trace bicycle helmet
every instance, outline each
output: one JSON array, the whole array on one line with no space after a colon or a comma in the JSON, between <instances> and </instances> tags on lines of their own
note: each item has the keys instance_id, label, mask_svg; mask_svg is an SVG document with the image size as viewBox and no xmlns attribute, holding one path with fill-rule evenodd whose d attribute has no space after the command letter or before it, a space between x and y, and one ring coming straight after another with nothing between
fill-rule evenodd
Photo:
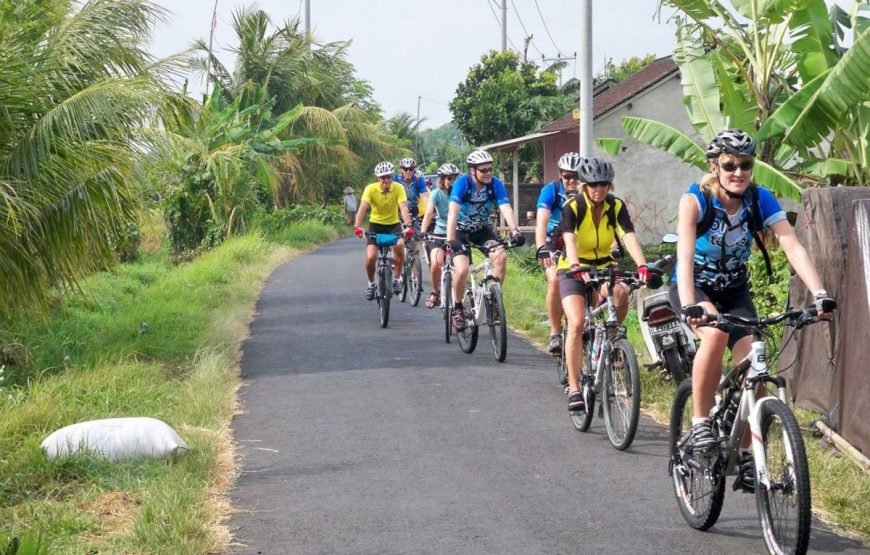
<instances>
[{"instance_id":1,"label":"bicycle helmet","mask_svg":"<svg viewBox=\"0 0 870 555\"><path fill-rule=\"evenodd\" d=\"M469 167L475 167L481 164L493 162L493 158L487 151L478 149L471 152L468 156L466 162Z\"/></svg>"},{"instance_id":2,"label":"bicycle helmet","mask_svg":"<svg viewBox=\"0 0 870 555\"><path fill-rule=\"evenodd\" d=\"M451 163L445 163L437 170L437 174L439 177L454 176L458 175L461 173L458 167Z\"/></svg>"},{"instance_id":3,"label":"bicycle helmet","mask_svg":"<svg viewBox=\"0 0 870 555\"><path fill-rule=\"evenodd\" d=\"M400 168L405 169L415 169L417 165L416 161L412 157L407 157L400 160L399 164Z\"/></svg>"},{"instance_id":4,"label":"bicycle helmet","mask_svg":"<svg viewBox=\"0 0 870 555\"><path fill-rule=\"evenodd\" d=\"M739 129L732 128L719 132L707 147L707 157L712 158L717 156L722 153L727 153L740 156L754 156L756 147L755 143L751 136Z\"/></svg>"},{"instance_id":5,"label":"bicycle helmet","mask_svg":"<svg viewBox=\"0 0 870 555\"><path fill-rule=\"evenodd\" d=\"M579 163L575 168L581 180L586 183L612 182L614 176L614 170L612 164L608 161L602 158L594 158L580 159Z\"/></svg>"},{"instance_id":6,"label":"bicycle helmet","mask_svg":"<svg viewBox=\"0 0 870 555\"><path fill-rule=\"evenodd\" d=\"M582 158L578 153L574 152L570 152L564 154L559 160L557 165L560 170L568 172L575 172L577 165L581 162Z\"/></svg>"},{"instance_id":7,"label":"bicycle helmet","mask_svg":"<svg viewBox=\"0 0 870 555\"><path fill-rule=\"evenodd\" d=\"M380 177L394 174L394 168L393 164L387 161L384 161L377 164L374 169L374 172L377 177Z\"/></svg>"}]
</instances>

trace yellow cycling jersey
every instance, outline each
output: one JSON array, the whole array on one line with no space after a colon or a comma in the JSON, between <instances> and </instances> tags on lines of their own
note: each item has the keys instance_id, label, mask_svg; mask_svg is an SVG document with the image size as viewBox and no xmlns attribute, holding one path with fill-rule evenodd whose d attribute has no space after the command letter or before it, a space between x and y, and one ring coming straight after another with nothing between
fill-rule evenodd
<instances>
[{"instance_id":1,"label":"yellow cycling jersey","mask_svg":"<svg viewBox=\"0 0 870 555\"><path fill-rule=\"evenodd\" d=\"M603 203L600 219L596 227L593 216L593 207L587 196L580 192L567 202L562 211L561 228L575 233L578 258L581 264L602 268L613 264L611 253L617 233L620 237L635 230L624 201L609 194ZM570 268L567 257L562 256L556 269L565 270ZM608 214L614 214L616 221L611 223ZM585 207L578 205L578 202L585 203Z\"/></svg>"},{"instance_id":2,"label":"yellow cycling jersey","mask_svg":"<svg viewBox=\"0 0 870 555\"><path fill-rule=\"evenodd\" d=\"M408 202L404 188L401 183L391 182L390 189L387 193L382 192L380 184L376 182L367 186L364 190L361 200L368 203L371 207L370 222L375 224L392 225L399 223L399 204L402 202Z\"/></svg>"}]
</instances>

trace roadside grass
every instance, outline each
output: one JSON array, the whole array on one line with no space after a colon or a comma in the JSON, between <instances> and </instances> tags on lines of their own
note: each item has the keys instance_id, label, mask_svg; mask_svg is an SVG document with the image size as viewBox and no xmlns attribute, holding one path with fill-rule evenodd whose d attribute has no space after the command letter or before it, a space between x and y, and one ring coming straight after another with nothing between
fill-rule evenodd
<instances>
[{"instance_id":1,"label":"roadside grass","mask_svg":"<svg viewBox=\"0 0 870 555\"><path fill-rule=\"evenodd\" d=\"M24 318L8 323L3 338L11 337L31 354L25 365L6 367L0 390L0 549L14 536L27 539L29 553L204 553L225 550L231 538L224 522L230 509L225 496L237 473L229 421L236 410L240 349L262 284L273 268L293 255L288 245L303 247L339 236L331 226L307 222L268 239L257 233L233 239L188 263L174 266L165 252L153 246L140 260L83 280L81 291L67 294L48 319ZM53 430L79 421L120 416L151 416L168 422L190 444L190 451L175 459L110 463L81 455L49 463L38 445Z\"/></svg>"},{"instance_id":2,"label":"roadside grass","mask_svg":"<svg viewBox=\"0 0 870 555\"><path fill-rule=\"evenodd\" d=\"M797 416L803 428L811 474L813 509L816 514L846 534L860 539L866 543L870 542L870 475L810 434L808 423L821 416L810 411L798 409ZM521 333L543 349L550 332L545 308L546 280L543 271L534 268L527 253L512 251L509 256L507 280L504 290L505 308L511 328ZM625 321L628 338L637 353L641 371L643 411L661 424L668 426L675 385L672 380L662 375L655 369L646 369L644 365L650 362L638 325L636 312L633 307ZM555 386L556 375L554 370L552 377Z\"/></svg>"}]
</instances>

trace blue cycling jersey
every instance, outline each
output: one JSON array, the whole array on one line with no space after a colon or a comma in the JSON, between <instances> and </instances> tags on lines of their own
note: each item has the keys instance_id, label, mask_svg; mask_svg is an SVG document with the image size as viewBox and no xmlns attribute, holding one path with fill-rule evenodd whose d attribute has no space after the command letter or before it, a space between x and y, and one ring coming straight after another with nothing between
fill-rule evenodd
<instances>
[{"instance_id":1,"label":"blue cycling jersey","mask_svg":"<svg viewBox=\"0 0 870 555\"><path fill-rule=\"evenodd\" d=\"M474 232L489 227L489 219L491 215L493 206L511 203L500 178L493 177L491 184L477 190L472 177L468 174L464 174L455 181L450 197L450 202L460 205L460 210L457 223L457 230L465 232Z\"/></svg>"},{"instance_id":2,"label":"blue cycling jersey","mask_svg":"<svg viewBox=\"0 0 870 555\"><path fill-rule=\"evenodd\" d=\"M551 236L556 227L561 220L562 208L569 198L561 179L557 179L549 183L542 188L537 202L537 208L543 208L550 211L550 216L547 227L547 235Z\"/></svg>"},{"instance_id":3,"label":"blue cycling jersey","mask_svg":"<svg viewBox=\"0 0 870 555\"><path fill-rule=\"evenodd\" d=\"M408 210L413 214L419 213L419 201L420 195L428 192L425 182L425 178L421 175L415 173L415 175L409 183L405 183L403 178L401 176L395 175L393 181L402 184L406 192Z\"/></svg>"}]
</instances>

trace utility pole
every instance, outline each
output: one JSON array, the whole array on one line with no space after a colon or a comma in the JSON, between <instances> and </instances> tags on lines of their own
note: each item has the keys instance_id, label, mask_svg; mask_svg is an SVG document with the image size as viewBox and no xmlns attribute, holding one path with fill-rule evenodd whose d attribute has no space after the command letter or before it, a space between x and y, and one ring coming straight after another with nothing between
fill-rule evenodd
<instances>
[{"instance_id":1,"label":"utility pole","mask_svg":"<svg viewBox=\"0 0 870 555\"><path fill-rule=\"evenodd\" d=\"M503 0L502 5L502 25L501 48L502 52L507 51L507 25L506 21L507 17L507 0Z\"/></svg>"},{"instance_id":2,"label":"utility pole","mask_svg":"<svg viewBox=\"0 0 870 555\"><path fill-rule=\"evenodd\" d=\"M311 30L310 2L310 0L305 0L305 28L306 36L310 38Z\"/></svg>"},{"instance_id":3,"label":"utility pole","mask_svg":"<svg viewBox=\"0 0 870 555\"><path fill-rule=\"evenodd\" d=\"M584 157L591 157L592 151L593 104L592 99L593 88L592 79L592 0L581 0L581 13L580 30L581 34L580 49L580 95L579 150L580 155Z\"/></svg>"},{"instance_id":4,"label":"utility pole","mask_svg":"<svg viewBox=\"0 0 870 555\"><path fill-rule=\"evenodd\" d=\"M214 32L216 28L217 21L216 14L218 0L215 0L210 28L209 42L206 72L205 95L210 96L209 86L210 76L210 70L212 54Z\"/></svg>"},{"instance_id":5,"label":"utility pole","mask_svg":"<svg viewBox=\"0 0 870 555\"><path fill-rule=\"evenodd\" d=\"M576 51L573 56L569 57L561 57L561 54L557 54L557 58L546 58L543 54L541 55L542 63L551 62L564 62L564 65L567 65L567 61L572 60L576 62L577 56ZM564 68L563 64L560 63L558 67L559 73L559 86L562 87L562 71Z\"/></svg>"}]
</instances>

